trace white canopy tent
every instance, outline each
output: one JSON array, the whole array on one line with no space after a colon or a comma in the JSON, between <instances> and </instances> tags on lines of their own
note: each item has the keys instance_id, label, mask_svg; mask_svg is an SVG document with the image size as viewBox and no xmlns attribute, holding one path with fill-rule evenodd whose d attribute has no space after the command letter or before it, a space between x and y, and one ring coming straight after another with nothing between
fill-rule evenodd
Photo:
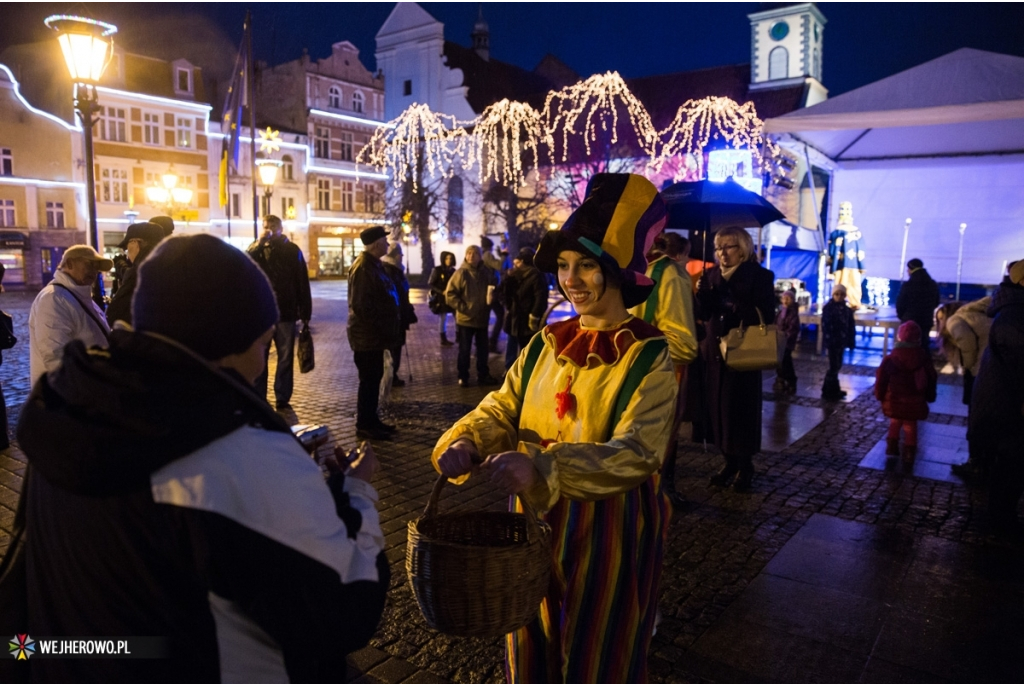
<instances>
[{"instance_id":1,"label":"white canopy tent","mask_svg":"<svg viewBox=\"0 0 1024 685\"><path fill-rule=\"evenodd\" d=\"M993 284L1001 280L1004 261L1024 258L1024 58L965 48L805 109L765 121L765 132L807 146L812 152L827 157L834 169L829 212L829 227L835 226L840 201L852 201L855 221L867 241L868 275L900 279L904 220L912 217L906 258L920 257L936 281L956 282L960 223L966 223L962 277L964 283Z\"/></svg>"}]
</instances>

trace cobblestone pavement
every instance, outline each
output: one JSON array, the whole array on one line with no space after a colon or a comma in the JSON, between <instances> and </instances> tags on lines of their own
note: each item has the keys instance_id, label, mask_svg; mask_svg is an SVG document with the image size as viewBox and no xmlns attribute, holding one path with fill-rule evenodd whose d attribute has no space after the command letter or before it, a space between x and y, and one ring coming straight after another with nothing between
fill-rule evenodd
<instances>
[{"instance_id":1,"label":"cobblestone pavement","mask_svg":"<svg viewBox=\"0 0 1024 685\"><path fill-rule=\"evenodd\" d=\"M860 460L884 435L886 422L869 391L847 402L830 404L811 397L777 398L767 392L764 399L821 409L823 420L786 448L754 457L758 474L751 494L744 495L707 487L707 478L719 467L716 450L681 440L678 458L678 488L691 502L673 516L665 559L660 605L664 617L652 644L651 677L656 682L697 682L702 679L686 652L719 619L790 539L817 513L848 521L894 527L914 540L929 536L980 547L990 544L981 525L982 496L958 483L942 482L858 467ZM350 661L359 682L504 682L502 641L451 637L427 629L406 582L404 560L407 523L421 513L435 478L428 454L442 431L483 397L484 388L456 386L456 349L439 347L438 320L425 307L425 291L412 291L420 322L412 327L399 374L408 384L396 390L385 415L400 428L396 441L377 445L383 468L374 483L380 494L381 516L393 578L388 607L371 646L353 655ZM353 444L357 376L345 336L345 288L342 282L315 283L313 330L316 347L316 370L296 377L292 422L327 424L341 444ZM26 321L31 294L6 293L1 303L14 317L20 344L5 354L0 374L14 425L18 406L27 394L28 359ZM0 455L0 550L5 549L24 469L24 458L15 446ZM485 483L475 482L443 491L441 506L467 510L504 509L507 500ZM800 378L820 378L826 362L806 354L796 360ZM963 417L933 413L930 422L964 426ZM848 366L843 370L849 377L874 374L872 367ZM504 355L490 355L491 373L500 376ZM831 679L807 672L797 680ZM956 379L945 375L940 382L955 383Z\"/></svg>"}]
</instances>

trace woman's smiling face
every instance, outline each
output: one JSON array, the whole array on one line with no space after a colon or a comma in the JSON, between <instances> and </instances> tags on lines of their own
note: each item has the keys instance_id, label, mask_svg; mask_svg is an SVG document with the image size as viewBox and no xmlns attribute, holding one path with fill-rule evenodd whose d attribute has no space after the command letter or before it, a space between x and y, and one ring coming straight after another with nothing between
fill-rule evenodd
<instances>
[{"instance_id":1,"label":"woman's smiling face","mask_svg":"<svg viewBox=\"0 0 1024 685\"><path fill-rule=\"evenodd\" d=\"M568 299L578 314L585 319L592 317L604 319L612 299L606 296L608 288L600 265L596 259L575 251L565 250L560 253L557 260L559 282Z\"/></svg>"}]
</instances>

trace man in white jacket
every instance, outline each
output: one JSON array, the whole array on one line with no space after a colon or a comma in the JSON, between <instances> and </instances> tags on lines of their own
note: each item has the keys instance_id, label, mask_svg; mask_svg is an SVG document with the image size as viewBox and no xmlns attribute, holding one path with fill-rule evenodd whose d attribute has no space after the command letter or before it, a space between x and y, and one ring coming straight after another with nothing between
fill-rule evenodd
<instances>
[{"instance_id":1,"label":"man in white jacket","mask_svg":"<svg viewBox=\"0 0 1024 685\"><path fill-rule=\"evenodd\" d=\"M53 280L39 292L32 305L29 318L30 350L30 379L33 384L45 373L52 372L60 366L65 346L73 340L80 340L88 347L97 346L106 347L110 330L103 313L91 298L91 290L99 272L106 272L112 270L113 262L100 256L91 246L75 245L66 250Z\"/></svg>"}]
</instances>

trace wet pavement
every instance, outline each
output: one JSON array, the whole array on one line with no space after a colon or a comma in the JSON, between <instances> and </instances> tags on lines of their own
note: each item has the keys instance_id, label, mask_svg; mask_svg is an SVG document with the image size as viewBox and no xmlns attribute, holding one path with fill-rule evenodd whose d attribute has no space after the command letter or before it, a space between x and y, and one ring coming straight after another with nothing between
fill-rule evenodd
<instances>
[{"instance_id":1,"label":"wet pavement","mask_svg":"<svg viewBox=\"0 0 1024 685\"><path fill-rule=\"evenodd\" d=\"M765 374L763 452L753 459L758 473L750 495L706 486L720 459L713 447L680 441L676 486L691 502L672 517L660 596L663 618L651 647L651 679L656 682L758 681L827 682L1021 681L1024 677L1024 651L1018 647L1024 627L1024 545L989 535L984 524L985 493L970 489L949 473L949 465L966 459L965 416L958 377L940 375L939 398L920 430L921 446L912 464L884 459L885 419L871 393L874 369L880 359L881 336L857 339L862 346L848 357L839 382L849 393L844 402L822 402L819 389L828 362L813 353L813 333L797 354L798 395L787 397L773 395L771 374ZM440 348L437 318L426 309L424 291L413 291L420 322L411 329L400 374L409 384L395 390L386 417L401 429L395 442L377 444L383 467L375 481L394 579L383 621L370 646L349 658L358 682L504 682L501 641L443 636L425 627L404 576L406 523L421 512L434 479L428 453L442 431L483 397L486 388L456 386L455 348ZM345 336L345 288L342 282L314 283L315 371L297 378L291 421L327 424L340 443L353 444L356 374ZM0 305L14 316L19 345L4 354L0 377L14 421L28 389L27 315L31 294L4 293ZM0 455L0 550L5 549L25 460L15 446ZM440 506L465 510L502 509L507 500L485 483L472 481L464 487L445 489ZM499 375L504 355L490 356L491 374Z\"/></svg>"}]
</instances>

